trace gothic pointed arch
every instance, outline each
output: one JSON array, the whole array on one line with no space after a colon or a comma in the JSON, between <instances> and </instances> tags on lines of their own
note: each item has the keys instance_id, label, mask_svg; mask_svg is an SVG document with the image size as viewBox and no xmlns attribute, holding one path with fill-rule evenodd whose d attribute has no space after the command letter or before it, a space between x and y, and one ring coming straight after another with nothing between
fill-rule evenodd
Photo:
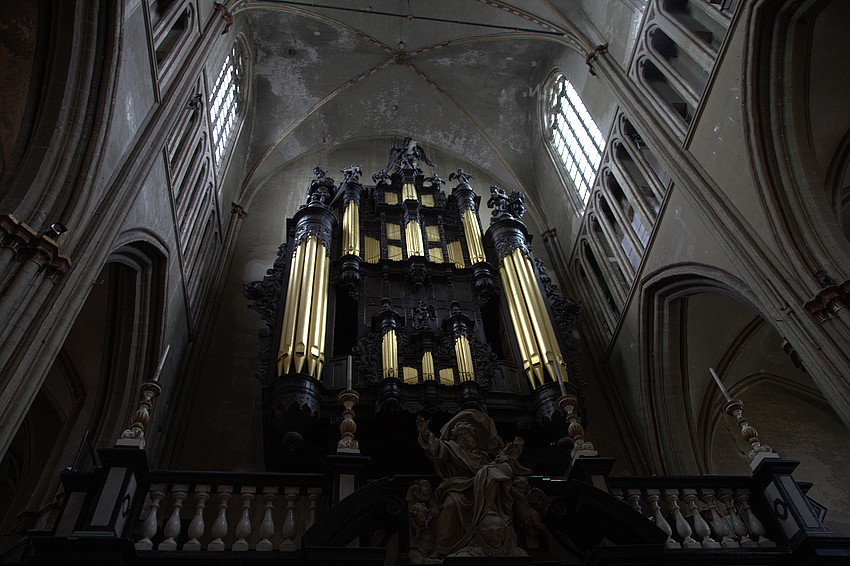
<instances>
[{"instance_id":1,"label":"gothic pointed arch","mask_svg":"<svg viewBox=\"0 0 850 566\"><path fill-rule=\"evenodd\" d=\"M841 33L829 33L850 23L850 7L844 2L829 0L806 2L795 0L776 0L754 4L748 30L748 58L744 69L747 88L745 95L746 133L749 139L760 197L770 219L775 236L800 275L802 283L815 294L827 285L815 275L820 271L839 284L850 279L850 241L846 238L844 192L850 155L850 121L844 113L836 112L837 102L850 96L849 76L843 62L849 51Z\"/></svg>"},{"instance_id":2,"label":"gothic pointed arch","mask_svg":"<svg viewBox=\"0 0 850 566\"><path fill-rule=\"evenodd\" d=\"M647 428L644 432L658 473L670 474L701 473L705 466L700 447L704 442L699 436L696 424L697 411L690 390L696 385L691 380L688 356L688 340L689 314L688 301L690 297L703 294L724 296L758 313L760 309L756 300L744 283L729 273L710 266L698 264L677 264L647 275L640 297L641 317L640 324L642 378L640 388L640 411L646 415ZM708 375L707 366L703 372Z\"/></svg>"}]
</instances>

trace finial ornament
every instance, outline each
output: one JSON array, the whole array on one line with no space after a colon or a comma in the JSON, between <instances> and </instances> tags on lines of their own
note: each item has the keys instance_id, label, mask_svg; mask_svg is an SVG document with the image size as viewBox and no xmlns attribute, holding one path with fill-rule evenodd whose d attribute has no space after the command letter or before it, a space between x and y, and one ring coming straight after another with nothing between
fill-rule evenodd
<instances>
[{"instance_id":1,"label":"finial ornament","mask_svg":"<svg viewBox=\"0 0 850 566\"><path fill-rule=\"evenodd\" d=\"M491 196L487 203L488 208L492 208L491 219L491 223L500 220L508 218L509 219L520 220L525 213L524 196L521 192L514 190L509 197L506 191L496 186L490 186Z\"/></svg>"},{"instance_id":2,"label":"finial ornament","mask_svg":"<svg viewBox=\"0 0 850 566\"><path fill-rule=\"evenodd\" d=\"M360 177L362 173L361 166L357 165L350 165L340 171L344 173L344 183L354 182L358 182Z\"/></svg>"},{"instance_id":3,"label":"finial ornament","mask_svg":"<svg viewBox=\"0 0 850 566\"><path fill-rule=\"evenodd\" d=\"M571 457L576 458L580 456L599 456L592 443L584 440L584 429L579 420L579 415L575 410L578 404L578 399L573 395L568 394L561 396L558 400L558 405L560 409L564 411L568 425L568 434L575 444L571 452Z\"/></svg>"},{"instance_id":4,"label":"finial ornament","mask_svg":"<svg viewBox=\"0 0 850 566\"><path fill-rule=\"evenodd\" d=\"M741 436L752 448L748 454L751 464L757 464L760 459L756 458L761 454L767 455L769 454L774 455L773 451L770 446L761 444L757 430L749 424L747 420L742 414L743 408L743 402L737 399L727 401L724 411L735 418L737 423L741 430Z\"/></svg>"},{"instance_id":5,"label":"finial ornament","mask_svg":"<svg viewBox=\"0 0 850 566\"><path fill-rule=\"evenodd\" d=\"M450 173L449 178L450 182L456 178L461 185L469 185L469 180L474 178L474 177L465 172L463 168L459 168L456 173Z\"/></svg>"},{"instance_id":6,"label":"finial ornament","mask_svg":"<svg viewBox=\"0 0 850 566\"><path fill-rule=\"evenodd\" d=\"M405 169L411 169L419 171L418 162L421 161L432 167L437 166L429 160L423 148L419 147L411 137L405 137L400 147L396 144L398 137L394 135L393 144L390 150L388 164L383 171L388 173L394 169L398 171Z\"/></svg>"},{"instance_id":7,"label":"finial ornament","mask_svg":"<svg viewBox=\"0 0 850 566\"><path fill-rule=\"evenodd\" d=\"M326 172L321 167L317 166L313 171L315 179L311 181L308 191L308 204L312 205L329 203L336 190L334 184L334 179L326 176Z\"/></svg>"}]
</instances>

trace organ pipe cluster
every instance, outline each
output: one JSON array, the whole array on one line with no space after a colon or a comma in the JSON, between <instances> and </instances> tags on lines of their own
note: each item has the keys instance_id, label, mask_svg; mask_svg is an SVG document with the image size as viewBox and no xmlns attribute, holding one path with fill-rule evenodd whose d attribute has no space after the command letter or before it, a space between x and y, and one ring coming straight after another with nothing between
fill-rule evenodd
<instances>
[{"instance_id":1,"label":"organ pipe cluster","mask_svg":"<svg viewBox=\"0 0 850 566\"><path fill-rule=\"evenodd\" d=\"M324 244L312 234L297 245L292 260L284 313L284 320L278 357L278 374L282 375L292 371L320 378L324 362L324 347L326 330L328 286L330 266L330 255Z\"/></svg>"},{"instance_id":2,"label":"organ pipe cluster","mask_svg":"<svg viewBox=\"0 0 850 566\"><path fill-rule=\"evenodd\" d=\"M550 318L529 258L522 249L516 248L504 256L499 271L502 284L509 307L511 319L516 335L525 373L531 385L535 388L545 383L547 372L551 381L557 381L558 377L556 364L560 364L565 375L567 370Z\"/></svg>"}]
</instances>

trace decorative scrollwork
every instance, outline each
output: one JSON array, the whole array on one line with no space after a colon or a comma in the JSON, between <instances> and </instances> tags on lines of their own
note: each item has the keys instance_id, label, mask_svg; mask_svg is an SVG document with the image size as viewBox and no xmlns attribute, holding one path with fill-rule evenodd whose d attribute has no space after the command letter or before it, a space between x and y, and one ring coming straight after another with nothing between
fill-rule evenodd
<instances>
[{"instance_id":1,"label":"decorative scrollwork","mask_svg":"<svg viewBox=\"0 0 850 566\"><path fill-rule=\"evenodd\" d=\"M500 260L509 254L515 249L520 249L527 255L531 255L526 239L521 233L517 232L500 238L494 242L494 247L497 255Z\"/></svg>"},{"instance_id":2,"label":"decorative scrollwork","mask_svg":"<svg viewBox=\"0 0 850 566\"><path fill-rule=\"evenodd\" d=\"M578 317L583 311L581 303L569 297L565 297L560 291L557 285L553 282L540 258L534 258L535 267L547 298L551 306L557 329L562 339L562 342L567 349L564 353L568 363L570 372L570 378L582 391L586 388L586 384L581 377L581 367L577 357L577 345L570 339L571 331L577 325Z\"/></svg>"},{"instance_id":3,"label":"decorative scrollwork","mask_svg":"<svg viewBox=\"0 0 850 566\"><path fill-rule=\"evenodd\" d=\"M267 274L262 281L255 281L243 285L243 295L251 301L249 307L259 313L267 325L258 331L260 346L259 356L261 363L259 370L255 373L255 377L262 381L267 373L272 353L272 339L278 304L280 300L280 291L285 275L285 269L288 262L287 253L287 246L284 242L279 248L277 257L272 267L267 270Z\"/></svg>"},{"instance_id":4,"label":"decorative scrollwork","mask_svg":"<svg viewBox=\"0 0 850 566\"><path fill-rule=\"evenodd\" d=\"M486 390L490 389L491 383L495 376L497 357L488 343L482 341L477 334L473 334L470 340L470 345L475 371L475 380Z\"/></svg>"},{"instance_id":5,"label":"decorative scrollwork","mask_svg":"<svg viewBox=\"0 0 850 566\"><path fill-rule=\"evenodd\" d=\"M490 186L491 196L488 200L487 207L493 209L491 216L491 224L504 218L511 218L519 221L525 213L524 196L520 191L513 190L510 196L502 189L496 186Z\"/></svg>"},{"instance_id":6,"label":"decorative scrollwork","mask_svg":"<svg viewBox=\"0 0 850 566\"><path fill-rule=\"evenodd\" d=\"M319 241L324 245L326 249L330 250L332 238L331 230L320 221L313 219L306 219L297 226L295 234L295 243L296 247L302 241L311 236L316 236Z\"/></svg>"},{"instance_id":7,"label":"decorative scrollwork","mask_svg":"<svg viewBox=\"0 0 850 566\"><path fill-rule=\"evenodd\" d=\"M353 349L353 355L358 358L358 374L363 384L371 384L379 381L378 377L381 369L378 357L381 351L381 338L376 332L369 332L360 338L357 345Z\"/></svg>"}]
</instances>

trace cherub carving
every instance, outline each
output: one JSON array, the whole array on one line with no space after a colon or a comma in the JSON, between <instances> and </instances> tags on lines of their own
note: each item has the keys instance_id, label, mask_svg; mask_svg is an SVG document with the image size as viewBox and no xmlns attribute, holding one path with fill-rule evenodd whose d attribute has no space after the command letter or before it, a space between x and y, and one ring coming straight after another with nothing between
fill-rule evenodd
<instances>
[{"instance_id":1,"label":"cherub carving","mask_svg":"<svg viewBox=\"0 0 850 566\"><path fill-rule=\"evenodd\" d=\"M360 165L350 165L340 171L344 173L344 182L358 182L359 178L362 173Z\"/></svg>"},{"instance_id":2,"label":"cherub carving","mask_svg":"<svg viewBox=\"0 0 850 566\"><path fill-rule=\"evenodd\" d=\"M436 309L425 300L427 299L421 299L418 306L414 308L414 319L416 328L421 329L426 329L430 328L432 319L436 319Z\"/></svg>"},{"instance_id":3,"label":"cherub carving","mask_svg":"<svg viewBox=\"0 0 850 566\"><path fill-rule=\"evenodd\" d=\"M430 182L432 187L438 190L440 190L441 185L445 183L436 173L423 180Z\"/></svg>"},{"instance_id":4,"label":"cherub carving","mask_svg":"<svg viewBox=\"0 0 850 566\"><path fill-rule=\"evenodd\" d=\"M413 169L418 170L418 161L422 161L432 167L437 166L429 160L423 148L417 146L411 137L405 137L400 148L396 144L397 137L394 137L392 146L390 152L388 164L385 170L390 172L394 166L398 169Z\"/></svg>"},{"instance_id":5,"label":"cherub carving","mask_svg":"<svg viewBox=\"0 0 850 566\"><path fill-rule=\"evenodd\" d=\"M414 481L413 485L408 489L406 498L409 508L411 549L409 557L413 563L426 563L431 561L427 559L434 551L436 538L432 525L439 513L439 507L436 500L433 496L433 492L430 482L424 479Z\"/></svg>"},{"instance_id":6,"label":"cherub carving","mask_svg":"<svg viewBox=\"0 0 850 566\"><path fill-rule=\"evenodd\" d=\"M526 210L524 206L524 196L521 192L514 190L509 197L503 189L496 186L490 186L491 196L487 203L488 208L492 208L491 218L491 222L505 218L512 218L518 220L523 216Z\"/></svg>"},{"instance_id":7,"label":"cherub carving","mask_svg":"<svg viewBox=\"0 0 850 566\"><path fill-rule=\"evenodd\" d=\"M475 178L467 173L465 173L464 169L460 168L456 173L450 173L449 178L450 182L456 178L461 185L469 185L469 180Z\"/></svg>"},{"instance_id":8,"label":"cherub carving","mask_svg":"<svg viewBox=\"0 0 850 566\"><path fill-rule=\"evenodd\" d=\"M326 172L321 167L317 166L313 171L316 178L312 180L308 189L308 203L312 205L319 204L325 204L335 192L334 181L332 178L326 176Z\"/></svg>"},{"instance_id":9,"label":"cherub carving","mask_svg":"<svg viewBox=\"0 0 850 566\"><path fill-rule=\"evenodd\" d=\"M377 185L386 184L390 177L388 174L386 169L381 169L377 174L373 174L372 178L373 182Z\"/></svg>"},{"instance_id":10,"label":"cherub carving","mask_svg":"<svg viewBox=\"0 0 850 566\"><path fill-rule=\"evenodd\" d=\"M549 538L553 536L542 521L541 516L549 505L549 499L539 488L531 488L528 480L523 476L514 477L510 492L513 497L513 509L515 526L529 536L538 536L542 534Z\"/></svg>"}]
</instances>

